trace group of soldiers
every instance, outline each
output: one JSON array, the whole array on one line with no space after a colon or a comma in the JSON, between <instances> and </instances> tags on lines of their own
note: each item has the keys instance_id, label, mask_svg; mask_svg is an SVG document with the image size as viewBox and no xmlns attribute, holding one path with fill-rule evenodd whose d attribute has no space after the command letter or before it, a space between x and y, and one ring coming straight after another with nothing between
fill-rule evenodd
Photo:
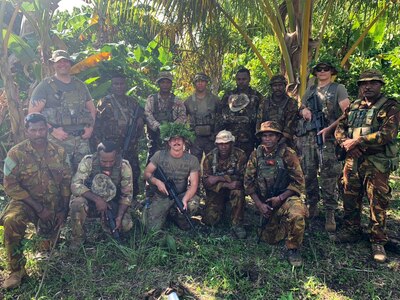
<instances>
[{"instance_id":1,"label":"group of soldiers","mask_svg":"<svg viewBox=\"0 0 400 300\"><path fill-rule=\"evenodd\" d=\"M300 250L303 240L306 218L318 216L318 203L321 197L325 207L325 228L334 242L353 242L361 238L361 214L363 195L369 199L370 237L374 261L383 262L387 259L384 246L388 238L385 228L387 210L391 196L388 180L390 172L398 167L396 140L400 115L399 103L380 92L385 83L381 74L376 70L363 71L358 81L360 99L351 103L345 87L332 81L337 69L328 62L320 62L311 69L317 83L308 88L299 108L296 100L288 95L286 78L279 74L270 79L271 95L264 97L250 86L250 71L244 68L237 71L236 78L237 87L223 96L221 100L208 90L209 77L201 72L193 77L194 93L184 101L172 94L173 78L170 72L160 72L156 82L160 91L149 96L143 110L134 98L127 96L126 77L121 73L112 74L110 93L95 105L86 86L69 73L73 62L67 51L56 50L51 57L56 75L43 80L33 92L25 122L26 140L13 147L4 162L4 187L10 201L0 217L4 229L4 244L11 274L3 283L3 289L19 286L26 273L21 243L28 224L33 222L39 235L54 240L69 214L72 228L71 248L78 249L85 240L84 224L87 217L101 217L102 224L109 233L127 232L134 226L129 208L137 205L141 175L138 156L138 140L146 131L149 145L147 163L143 175L146 182L142 224L145 230L162 230L168 220L173 220L183 231L191 228L182 213L193 215L199 213L201 185L206 193L201 221L206 225L215 226L223 220L229 205L231 229L237 238L244 239L247 234L244 224L245 196L250 196L264 221L258 237L271 245L285 239L288 259L293 266L303 265ZM344 210L344 227L336 233L335 212L338 206L337 184L340 177ZM182 204L181 212L175 208L170 182ZM169 183L157 175L163 170Z\"/></svg>"}]
</instances>

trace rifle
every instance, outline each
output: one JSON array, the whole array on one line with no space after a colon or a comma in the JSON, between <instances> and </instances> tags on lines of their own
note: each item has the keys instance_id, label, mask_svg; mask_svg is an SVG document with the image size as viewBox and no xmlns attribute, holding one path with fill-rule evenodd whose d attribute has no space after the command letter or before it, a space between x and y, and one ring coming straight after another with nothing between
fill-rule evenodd
<instances>
[{"instance_id":1,"label":"rifle","mask_svg":"<svg viewBox=\"0 0 400 300\"><path fill-rule=\"evenodd\" d=\"M317 133L326 127L324 113L323 113L315 91L314 92L311 97L312 99L312 119L311 121L313 126L312 127L316 129L316 143L318 147L319 153L319 163L320 167L322 166L323 162L323 138L321 134Z\"/></svg>"},{"instance_id":2,"label":"rifle","mask_svg":"<svg viewBox=\"0 0 400 300\"><path fill-rule=\"evenodd\" d=\"M121 243L121 240L120 235L118 230L115 230L116 226L115 219L111 209L107 208L106 213L106 218L113 237L118 243Z\"/></svg>"},{"instance_id":3,"label":"rifle","mask_svg":"<svg viewBox=\"0 0 400 300\"><path fill-rule=\"evenodd\" d=\"M176 187L175 183L170 179L168 179L162 168L158 166L154 173L155 177L163 182L168 192L169 198L174 201L176 205L179 210L185 217L187 221L190 225L193 230L194 226L187 212L183 207L183 203L181 199L179 198Z\"/></svg>"},{"instance_id":4,"label":"rifle","mask_svg":"<svg viewBox=\"0 0 400 300\"><path fill-rule=\"evenodd\" d=\"M137 119L139 111L139 105L138 103L133 113L129 123L127 124L125 138L124 143L121 154L124 159L125 154L128 150L130 142L130 141L135 139L136 137L134 134L132 138L132 136L134 128L136 127ZM135 134L137 134L137 130L136 129Z\"/></svg>"}]
</instances>

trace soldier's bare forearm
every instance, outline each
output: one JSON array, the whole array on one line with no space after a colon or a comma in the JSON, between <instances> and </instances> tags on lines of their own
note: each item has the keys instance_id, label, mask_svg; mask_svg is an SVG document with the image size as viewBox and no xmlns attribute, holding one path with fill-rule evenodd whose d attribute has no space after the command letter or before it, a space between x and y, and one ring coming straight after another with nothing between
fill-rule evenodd
<instances>
[{"instance_id":1,"label":"soldier's bare forearm","mask_svg":"<svg viewBox=\"0 0 400 300\"><path fill-rule=\"evenodd\" d=\"M119 204L118 208L117 217L121 218L122 219L129 206L125 204Z\"/></svg>"}]
</instances>

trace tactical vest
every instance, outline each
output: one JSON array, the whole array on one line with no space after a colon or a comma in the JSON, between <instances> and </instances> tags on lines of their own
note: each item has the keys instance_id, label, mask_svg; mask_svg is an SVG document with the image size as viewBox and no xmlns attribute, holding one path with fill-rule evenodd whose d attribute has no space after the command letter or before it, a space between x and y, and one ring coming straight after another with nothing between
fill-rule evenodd
<instances>
[{"instance_id":1,"label":"tactical vest","mask_svg":"<svg viewBox=\"0 0 400 300\"><path fill-rule=\"evenodd\" d=\"M56 127L62 126L64 130L69 133L74 131L81 130L86 126L92 124L93 119L86 107L86 90L82 84L77 78L73 77L71 82L74 86L74 89L68 92L60 91L57 87L54 77L47 77L46 81L54 92L54 96L55 100L51 97L47 99L46 104L42 112L46 117L48 122L53 126Z\"/></svg>"},{"instance_id":2,"label":"tactical vest","mask_svg":"<svg viewBox=\"0 0 400 300\"><path fill-rule=\"evenodd\" d=\"M160 111L159 106L159 100L158 93L152 95L153 99L154 99L153 104L153 115L156 120L160 123L165 122L174 122L173 115L173 108L175 99L175 95L173 93L172 96L168 98L167 108L164 110Z\"/></svg>"},{"instance_id":3,"label":"tactical vest","mask_svg":"<svg viewBox=\"0 0 400 300\"><path fill-rule=\"evenodd\" d=\"M269 194L274 187L277 175L278 175L279 169L287 170L282 158L286 150L286 146L281 146L272 153L266 155L266 154L262 145L259 145L256 150L257 164L257 179L258 191L263 198L271 197ZM286 189L289 183L289 176L285 176L285 180L279 183L278 191L282 191Z\"/></svg>"},{"instance_id":4,"label":"tactical vest","mask_svg":"<svg viewBox=\"0 0 400 300\"><path fill-rule=\"evenodd\" d=\"M357 100L352 104L349 112L348 121L349 127L348 132L350 138L356 138L370 134L379 131L379 129L382 124L378 119L378 115L381 108L386 102L391 100L386 98L382 96L371 108L360 108L362 100ZM388 158L392 158L397 157L397 145L395 139L385 145L375 145L368 146L368 149L366 151L367 154L375 154L382 153Z\"/></svg>"},{"instance_id":5,"label":"tactical vest","mask_svg":"<svg viewBox=\"0 0 400 300\"><path fill-rule=\"evenodd\" d=\"M107 131L114 135L118 135L122 134L123 135L126 128L129 123L131 118L132 118L133 110L128 107L123 105L118 101L114 95L107 95L104 99L104 108L100 113L99 111L100 116L104 114L107 115ZM133 107L133 103L126 103L130 105ZM128 97L127 100L134 100Z\"/></svg>"},{"instance_id":6,"label":"tactical vest","mask_svg":"<svg viewBox=\"0 0 400 300\"><path fill-rule=\"evenodd\" d=\"M238 160L233 147L229 158L229 166L227 170L218 170L218 156L219 152L218 148L214 148L211 152L213 157L212 162L212 174L216 176L220 176L227 175L231 176L238 175L237 172L237 168Z\"/></svg>"},{"instance_id":7,"label":"tactical vest","mask_svg":"<svg viewBox=\"0 0 400 300\"><path fill-rule=\"evenodd\" d=\"M214 132L215 118L215 107L216 103L212 101L212 94L208 93L203 101L205 101L207 109L204 111L200 109L194 93L189 100L188 98L187 103L191 113L190 118L190 124L192 128L195 132L196 136L210 136Z\"/></svg>"},{"instance_id":8,"label":"tactical vest","mask_svg":"<svg viewBox=\"0 0 400 300\"><path fill-rule=\"evenodd\" d=\"M280 124L282 128L284 128L286 124L284 124L284 120L286 108L290 98L286 95L285 98L284 102L280 103L277 104L279 105L273 105L275 106L273 107L278 109L273 109L271 104L273 100L272 101L272 96L266 99L263 109L263 113L265 117L264 116L263 122L266 121L274 121Z\"/></svg>"},{"instance_id":9,"label":"tactical vest","mask_svg":"<svg viewBox=\"0 0 400 300\"><path fill-rule=\"evenodd\" d=\"M314 107L312 99L312 95L317 92L317 98L319 101L319 106L324 114L325 118L330 125L337 120L341 115L341 110L339 104L337 100L337 95L338 83L332 82L326 91L321 99L318 95L317 86L313 85L311 88L312 94L307 100L307 107L314 111L318 111L319 109Z\"/></svg>"}]
</instances>

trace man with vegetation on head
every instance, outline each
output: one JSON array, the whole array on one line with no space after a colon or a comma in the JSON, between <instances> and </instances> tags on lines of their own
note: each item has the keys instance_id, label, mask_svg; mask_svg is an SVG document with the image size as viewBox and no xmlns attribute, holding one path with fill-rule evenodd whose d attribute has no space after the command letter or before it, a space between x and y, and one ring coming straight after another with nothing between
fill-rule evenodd
<instances>
[{"instance_id":1,"label":"man with vegetation on head","mask_svg":"<svg viewBox=\"0 0 400 300\"><path fill-rule=\"evenodd\" d=\"M263 98L258 109L257 124L257 129L260 128L261 123L268 121L273 121L278 123L282 129L283 136L280 141L281 143L285 142L292 147L294 145L293 140L297 124L298 108L297 101L289 96L286 91L287 81L283 75L278 74L273 76L270 80L270 85L272 94L267 97Z\"/></svg>"},{"instance_id":2,"label":"man with vegetation on head","mask_svg":"<svg viewBox=\"0 0 400 300\"><path fill-rule=\"evenodd\" d=\"M173 77L171 73L166 71L161 71L156 79L156 83L159 87L159 92L155 94L150 95L147 99L145 107L145 114L147 127L148 145L148 153L147 164L154 153L162 148L163 142L160 138L160 125L164 122L170 122L185 123L187 119L185 104L171 92L173 81Z\"/></svg>"},{"instance_id":3,"label":"man with vegetation on head","mask_svg":"<svg viewBox=\"0 0 400 300\"><path fill-rule=\"evenodd\" d=\"M216 117L216 106L219 101L218 97L210 92L207 88L210 79L205 73L197 73L194 77L193 82L195 89L194 93L185 100L185 105L191 128L194 132L196 137L190 149L191 154L195 155L201 163L202 158L214 148L215 127Z\"/></svg>"},{"instance_id":4,"label":"man with vegetation on head","mask_svg":"<svg viewBox=\"0 0 400 300\"><path fill-rule=\"evenodd\" d=\"M84 83L75 77L70 75L70 72L73 61L67 52L63 50L55 50L50 59L55 70L55 75L44 79L39 84L34 90L31 97L28 112L41 112L48 120L49 140L65 148L70 163L73 171L76 171L76 167L83 156L90 153L89 144L89 139L92 134L96 113L97 112L88 89Z\"/></svg>"},{"instance_id":5,"label":"man with vegetation on head","mask_svg":"<svg viewBox=\"0 0 400 300\"><path fill-rule=\"evenodd\" d=\"M279 142L283 135L278 123L272 121L268 121L261 124L260 128L257 132L257 136L261 139L261 144L253 152L247 164L244 180L245 193L251 197L260 213L265 220L266 225L261 230L260 237L270 244L275 244L286 237L286 246L288 259L291 265L296 266L302 266L302 260L299 250L303 241L305 225L305 219L307 215L307 208L304 202L304 194L305 190L304 181L304 177L299 160L295 151L284 144Z\"/></svg>"},{"instance_id":6,"label":"man with vegetation on head","mask_svg":"<svg viewBox=\"0 0 400 300\"><path fill-rule=\"evenodd\" d=\"M100 217L102 222L103 228L110 233L111 229L108 225L106 218L107 210L111 210L115 223L114 231L123 232L127 232L132 228L133 224L131 216L128 209L132 203L133 184L132 177L132 170L128 161L122 158L115 143L108 141L104 141L97 146L97 152L91 155L85 156L79 164L77 172L73 177L71 187L72 195L70 205L70 213L72 232L71 248L78 248L84 242L85 236L83 228L84 223L87 217Z\"/></svg>"},{"instance_id":7,"label":"man with vegetation on head","mask_svg":"<svg viewBox=\"0 0 400 300\"><path fill-rule=\"evenodd\" d=\"M113 72L111 80L111 88L110 93L99 101L97 105L97 113L95 126L92 138L92 144L94 149L100 143L104 141L113 141L117 146L117 151L121 154L125 144L130 127L133 129L128 146L124 154L124 159L128 160L132 168L133 182L133 197L135 198L139 192L139 179L141 175L140 166L138 156L138 142L144 131L144 110L139 104L137 100L132 97L126 95L128 88L125 75L121 72Z\"/></svg>"},{"instance_id":8,"label":"man with vegetation on head","mask_svg":"<svg viewBox=\"0 0 400 300\"><path fill-rule=\"evenodd\" d=\"M335 242L353 242L361 239L361 226L362 204L364 193L369 203L369 231L373 257L376 262L383 263L387 258L384 246L388 240L386 229L386 214L391 198L391 189L388 183L390 172L396 170L399 162L397 142L396 140L398 132L400 119L400 105L395 99L387 97L380 91L385 83L382 74L376 70L367 70L361 74L358 82L361 98L352 103L341 120L335 132L335 137L339 144L346 152L345 163L343 173L343 181L344 229L332 237Z\"/></svg>"},{"instance_id":9,"label":"man with vegetation on head","mask_svg":"<svg viewBox=\"0 0 400 300\"><path fill-rule=\"evenodd\" d=\"M62 147L48 140L48 125L45 117L39 113L30 113L25 118L25 134L28 139L20 143L10 149L4 162L4 191L11 199L2 214L0 221L4 228L4 245L7 255L7 260L11 274L3 283L2 288L9 289L20 285L22 278L26 276L25 266L26 262L23 253L22 241L25 235L28 223L35 225L38 235L53 241L57 238L57 231L64 223L67 217L70 194L71 171L67 163L66 153Z\"/></svg>"},{"instance_id":10,"label":"man with vegetation on head","mask_svg":"<svg viewBox=\"0 0 400 300\"><path fill-rule=\"evenodd\" d=\"M299 120L298 128L299 144L298 149L301 153L301 159L305 178L307 197L307 202L309 206L310 219L318 216L318 203L320 199L320 190L325 208L325 230L329 232L336 231L335 211L338 205L337 181L341 171L341 165L337 160L335 153L335 142L333 134L339 119L350 103L346 88L341 84L332 82L332 76L337 74L337 70L331 62L324 61L320 61L312 68L312 73L317 79L317 84L308 87L302 99L302 105L300 111L301 120ZM325 124L324 128L318 132L314 121L319 112ZM321 135L323 140L322 155L319 151L316 141L317 135ZM319 181L317 175L319 172Z\"/></svg>"},{"instance_id":11,"label":"man with vegetation on head","mask_svg":"<svg viewBox=\"0 0 400 300\"><path fill-rule=\"evenodd\" d=\"M169 199L167 190L164 182L154 176L156 169L160 166L168 179L173 181L176 187L177 192L183 203L183 209L193 214L198 208L198 197L196 196L199 180L200 165L196 157L185 151L185 142L193 141L194 135L186 125L178 123L163 123L160 128L161 134L161 138L168 143L168 149L157 151L151 158L144 172L144 177L152 188L156 190L149 200L150 200L149 206L144 208L147 215L147 224L143 224L147 229L156 231L162 229L166 222L168 217L178 225L182 230L188 230L190 227L183 215L178 213L173 200Z\"/></svg>"},{"instance_id":12,"label":"man with vegetation on head","mask_svg":"<svg viewBox=\"0 0 400 300\"><path fill-rule=\"evenodd\" d=\"M231 216L230 216L233 232L238 238L243 239L246 237L246 231L242 225L243 221L245 206L245 198L243 186L243 177L247 161L246 155L244 151L233 146L235 139L231 132L224 130L218 133L215 140L216 147L206 156L203 162L203 175L202 173L203 184L206 192L205 207L204 215L202 220L206 225L213 226L217 224L223 217L226 206L226 202L229 201L231 208Z\"/></svg>"},{"instance_id":13,"label":"man with vegetation on head","mask_svg":"<svg viewBox=\"0 0 400 300\"><path fill-rule=\"evenodd\" d=\"M222 98L220 103L217 108L217 132L224 130L228 130L235 136L236 140L234 146L244 150L248 158L256 144L256 137L255 139L257 111L262 97L260 93L250 87L250 71L245 68L240 68L236 74L236 80L237 88L226 93Z\"/></svg>"}]
</instances>

